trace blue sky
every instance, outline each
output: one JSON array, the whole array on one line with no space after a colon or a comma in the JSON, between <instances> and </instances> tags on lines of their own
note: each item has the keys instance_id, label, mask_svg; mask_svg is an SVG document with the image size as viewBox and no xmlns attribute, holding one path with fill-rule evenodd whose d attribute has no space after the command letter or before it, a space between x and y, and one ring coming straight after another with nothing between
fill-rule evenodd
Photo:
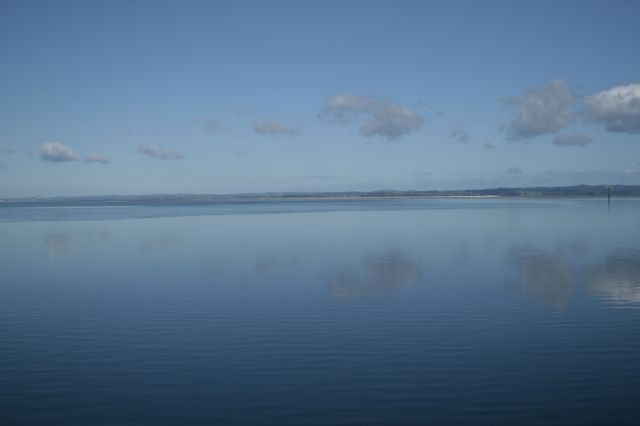
<instances>
[{"instance_id":1,"label":"blue sky","mask_svg":"<svg viewBox=\"0 0 640 426\"><path fill-rule=\"evenodd\" d=\"M115 194L475 188L499 186L556 185L583 183L640 183L640 1L433 2L371 1L220 2L176 1L2 1L0 11L0 197Z\"/></svg>"}]
</instances>

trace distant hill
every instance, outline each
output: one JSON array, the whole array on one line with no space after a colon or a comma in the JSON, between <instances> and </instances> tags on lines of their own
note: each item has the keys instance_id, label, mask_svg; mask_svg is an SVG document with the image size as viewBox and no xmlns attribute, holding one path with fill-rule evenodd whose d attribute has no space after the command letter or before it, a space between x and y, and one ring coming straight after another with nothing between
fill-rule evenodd
<instances>
[{"instance_id":1,"label":"distant hill","mask_svg":"<svg viewBox=\"0 0 640 426\"><path fill-rule=\"evenodd\" d=\"M386 198L409 197L450 197L485 196L508 197L606 197L610 187L612 196L619 197L640 196L640 185L576 185L575 186L545 187L501 188L458 190L386 190L364 191L326 192L280 192L229 194L160 194L121 196L117 195L103 196L77 196L73 197L25 198L4 199L0 202L0 206L53 205L148 205L174 203L181 204L197 204L221 202L255 201L273 199L340 198Z\"/></svg>"}]
</instances>

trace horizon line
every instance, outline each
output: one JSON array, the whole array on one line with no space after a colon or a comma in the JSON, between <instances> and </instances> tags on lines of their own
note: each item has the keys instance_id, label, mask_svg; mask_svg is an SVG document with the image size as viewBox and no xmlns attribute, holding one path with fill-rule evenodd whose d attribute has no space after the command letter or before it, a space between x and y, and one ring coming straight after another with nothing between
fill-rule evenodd
<instances>
[{"instance_id":1,"label":"horizon line","mask_svg":"<svg viewBox=\"0 0 640 426\"><path fill-rule=\"evenodd\" d=\"M209 197L230 198L234 197L243 198L294 198L318 196L320 198L343 197L347 194L362 194L355 196L360 198L373 197L381 197L390 198L395 194L404 194L409 197L432 196L451 194L459 194L475 192L481 195L491 195L502 196L506 194L489 194L493 191L507 192L538 191L555 191L582 188L586 190L612 188L626 189L633 188L638 190L640 196L640 184L577 184L575 185L541 186L507 187L473 188L463 189L408 189L404 190L396 189L325 191L274 191L252 192L220 193L190 193L186 192L170 193L126 194L80 195L36 196L8 197L0 197L1 202L32 201L61 200L66 199L70 200L91 199L128 199L160 197Z\"/></svg>"}]
</instances>

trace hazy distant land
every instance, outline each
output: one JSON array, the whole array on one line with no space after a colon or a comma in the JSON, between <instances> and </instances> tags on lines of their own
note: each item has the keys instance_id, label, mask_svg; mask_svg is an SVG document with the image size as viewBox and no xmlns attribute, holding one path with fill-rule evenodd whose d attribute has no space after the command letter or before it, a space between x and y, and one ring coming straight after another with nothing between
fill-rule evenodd
<instances>
[{"instance_id":1,"label":"hazy distant land","mask_svg":"<svg viewBox=\"0 0 640 426\"><path fill-rule=\"evenodd\" d=\"M3 198L1 204L8 205L54 205L58 204L71 205L115 205L183 203L190 204L277 199L331 199L348 198L352 199L369 198L452 197L604 197L608 195L610 190L612 196L619 197L640 196L640 185L577 185L573 186L541 187L497 188L458 190L385 190L363 191L325 192L278 192L223 194L165 194L131 195L79 196Z\"/></svg>"}]
</instances>

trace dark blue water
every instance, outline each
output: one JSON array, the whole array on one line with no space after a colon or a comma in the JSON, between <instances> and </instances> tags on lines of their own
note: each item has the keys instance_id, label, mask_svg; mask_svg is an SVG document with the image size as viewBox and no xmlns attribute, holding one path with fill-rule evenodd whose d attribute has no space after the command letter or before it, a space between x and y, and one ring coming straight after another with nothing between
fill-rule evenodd
<instances>
[{"instance_id":1,"label":"dark blue water","mask_svg":"<svg viewBox=\"0 0 640 426\"><path fill-rule=\"evenodd\" d=\"M605 199L570 200L435 199L431 200L286 201L199 206L39 207L0 207L0 423L10 425L326 425L333 424L392 425L637 424L640 413L640 199L615 199L609 210Z\"/></svg>"}]
</instances>

